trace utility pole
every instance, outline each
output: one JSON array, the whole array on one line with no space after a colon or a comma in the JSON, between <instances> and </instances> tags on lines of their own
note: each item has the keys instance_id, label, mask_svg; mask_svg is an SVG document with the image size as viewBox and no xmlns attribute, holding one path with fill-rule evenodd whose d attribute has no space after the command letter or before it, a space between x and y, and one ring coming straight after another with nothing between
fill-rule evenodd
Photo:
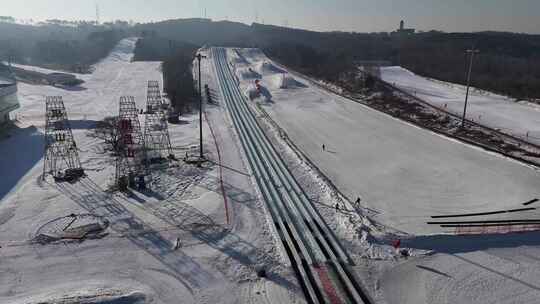
<instances>
[{"instance_id":1,"label":"utility pole","mask_svg":"<svg viewBox=\"0 0 540 304\"><path fill-rule=\"evenodd\" d=\"M200 124L199 128L200 134L200 160L202 161L204 157L203 152L203 139L202 122L203 100L202 96L201 77L201 59L206 58L208 57L201 55L201 53L199 53L195 56L198 60L198 73L199 71L198 79L200 103L199 112L199 120Z\"/></svg>"},{"instance_id":2,"label":"utility pole","mask_svg":"<svg viewBox=\"0 0 540 304\"><path fill-rule=\"evenodd\" d=\"M465 128L465 120L469 93L470 85L470 81L473 63L474 55L480 52L478 49L474 49L474 46L472 49L466 50L466 53L470 54L470 61L468 70L467 81L467 85L465 101L464 106L461 128Z\"/></svg>"}]
</instances>

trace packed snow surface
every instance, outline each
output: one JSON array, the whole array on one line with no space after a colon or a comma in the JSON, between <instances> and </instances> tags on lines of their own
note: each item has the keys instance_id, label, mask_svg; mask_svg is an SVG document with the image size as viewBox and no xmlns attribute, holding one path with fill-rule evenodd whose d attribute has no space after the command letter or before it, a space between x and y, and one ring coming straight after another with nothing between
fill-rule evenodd
<instances>
[{"instance_id":1,"label":"packed snow surface","mask_svg":"<svg viewBox=\"0 0 540 304\"><path fill-rule=\"evenodd\" d=\"M364 207L372 211L373 218L397 230L413 234L429 234L443 232L439 227L425 224L431 215L488 211L514 207L537 196L540 183L540 173L532 168L476 148L453 141L430 132L410 125L359 104L313 86L306 80L297 75L296 79L306 87L298 89L280 89L267 84L273 81L272 76L264 76L261 83L267 87L272 95L272 103L264 103L264 107L271 116L288 134L291 139L305 152L351 201L355 201L359 196ZM260 53L251 51L239 51L254 67L269 62L268 58L261 57ZM249 86L249 82L241 82L241 86Z\"/></svg>"},{"instance_id":2,"label":"packed snow surface","mask_svg":"<svg viewBox=\"0 0 540 304\"><path fill-rule=\"evenodd\" d=\"M519 137L527 139L540 145L540 108L534 105L519 103L510 98L492 93L471 88L469 95L467 110L467 118L488 126ZM463 111L466 92L465 86L429 79L417 75L406 69L396 66L381 68L381 78L385 81L392 84L436 106L445 108L454 113L462 115Z\"/></svg>"},{"instance_id":3,"label":"packed snow surface","mask_svg":"<svg viewBox=\"0 0 540 304\"><path fill-rule=\"evenodd\" d=\"M539 196L540 174L536 169L503 157L444 137L401 121L352 101L323 90L301 75L289 71L304 87L285 90L271 84L275 73L262 76L261 84L267 87L273 96L272 101L259 103L288 136L352 202L361 197L362 215L383 224L387 232L408 234L401 247L434 251L433 255L422 258L399 259L379 274L372 272L369 281L378 292L378 303L398 304L489 303L535 303L540 294L540 287L536 283L540 275L540 252L539 233L469 236L447 235L453 231L426 224L431 215L437 215L489 211L523 207L522 203ZM247 62L236 67L259 67L265 62L270 62L260 50L252 49L229 50L229 56L242 56ZM513 117L513 106L520 107L507 101L493 104L501 117ZM489 219L512 218L538 218L540 212L534 211L494 217ZM240 87L247 88L251 83L241 80ZM491 112L489 104L483 104L483 110ZM447 88L451 92L459 89ZM533 111L527 107L524 112Z\"/></svg>"},{"instance_id":4,"label":"packed snow surface","mask_svg":"<svg viewBox=\"0 0 540 304\"><path fill-rule=\"evenodd\" d=\"M202 169L179 161L152 172L152 190L123 193L105 191L114 181L115 157L100 138L92 136L96 123L106 117L118 115L119 96L133 95L138 109L145 108L147 80L162 80L160 62L131 62L137 38L129 38L121 41L110 55L95 65L95 72L85 76L85 83L74 89L19 83L20 109L16 111L17 122L14 127L0 135L0 251L0 303L12 304L27 303L149 304L158 303L303 303L302 296L294 276L276 248L274 241L234 139L223 108L216 106L209 107L206 112L208 119L202 124L205 152L210 161ZM56 183L49 177L43 181L40 177L43 167L44 100L46 96L62 96L77 145L81 162L88 176L75 183ZM64 223L71 214L79 215L90 214L107 220L106 231L83 241L45 237L44 231L71 231L80 226L64 230L56 223ZM199 124L197 114L183 114L180 124L168 124L175 155L180 158L186 153L197 154ZM217 146L221 148L224 182L232 224L226 227L223 195L218 170ZM206 82L212 84L214 73L208 64L202 68ZM265 279L257 279L255 268L265 266L269 276ZM144 127L144 115L139 115L140 123Z\"/></svg>"}]
</instances>

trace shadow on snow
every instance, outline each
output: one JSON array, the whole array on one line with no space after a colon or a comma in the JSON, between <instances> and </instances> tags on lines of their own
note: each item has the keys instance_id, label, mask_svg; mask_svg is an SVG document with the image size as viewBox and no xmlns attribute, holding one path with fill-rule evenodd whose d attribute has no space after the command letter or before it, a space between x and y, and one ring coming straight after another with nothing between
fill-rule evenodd
<instances>
[{"instance_id":1,"label":"shadow on snow","mask_svg":"<svg viewBox=\"0 0 540 304\"><path fill-rule=\"evenodd\" d=\"M9 137L0 139L0 200L13 189L18 182L43 158L44 146L44 134L39 132L34 126L23 129L16 127L8 131Z\"/></svg>"},{"instance_id":2,"label":"shadow on snow","mask_svg":"<svg viewBox=\"0 0 540 304\"><path fill-rule=\"evenodd\" d=\"M134 244L153 256L171 271L176 279L192 292L194 288L201 288L209 284L219 284L211 271L205 269L192 258L179 250L174 250L171 242L161 236L159 232L153 229L124 207L113 194L107 193L89 178L83 178L79 183L72 185L65 183L55 185L65 195L89 212L109 219L113 230L123 234ZM153 203L146 203L141 206L135 206L159 218L169 225L188 232L195 238L199 240L245 266L252 268L260 266L258 261L271 259L266 254L226 228L214 223L213 219L195 208L175 198L171 198L166 200ZM269 273L268 278L280 285L284 285L288 288L296 288L295 283L289 281L278 274ZM128 203L133 204L128 199L120 197Z\"/></svg>"}]
</instances>

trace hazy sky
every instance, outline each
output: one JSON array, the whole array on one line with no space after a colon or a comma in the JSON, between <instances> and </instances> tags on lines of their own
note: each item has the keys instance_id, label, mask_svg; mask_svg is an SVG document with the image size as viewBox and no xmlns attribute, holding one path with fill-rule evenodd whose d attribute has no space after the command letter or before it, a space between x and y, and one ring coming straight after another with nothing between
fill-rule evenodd
<instances>
[{"instance_id":1,"label":"hazy sky","mask_svg":"<svg viewBox=\"0 0 540 304\"><path fill-rule=\"evenodd\" d=\"M407 26L423 30L437 29L447 31L470 31L493 30L536 33L540 33L540 0L334 0L148 0L0 0L0 15L12 16L16 18L42 20L54 18L65 19L95 19L95 3L99 5L101 21L109 21L115 19L142 21L153 21L176 18L202 17L206 7L207 17L217 20L225 19L249 23L255 21L257 14L259 22L318 30L339 30L364 32L379 31L389 31L396 28L400 19L405 19Z\"/></svg>"}]
</instances>

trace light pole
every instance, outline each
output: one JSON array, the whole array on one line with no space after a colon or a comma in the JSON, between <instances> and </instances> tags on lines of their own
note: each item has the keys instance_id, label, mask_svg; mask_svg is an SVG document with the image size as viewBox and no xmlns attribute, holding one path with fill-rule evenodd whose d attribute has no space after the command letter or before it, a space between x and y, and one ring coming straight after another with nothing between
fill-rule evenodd
<instances>
[{"instance_id":1,"label":"light pole","mask_svg":"<svg viewBox=\"0 0 540 304\"><path fill-rule=\"evenodd\" d=\"M470 54L470 61L468 70L467 81L467 85L465 101L464 106L461 128L465 128L465 120L469 93L470 85L470 81L473 63L474 55L480 52L478 49L472 49L466 50L466 53Z\"/></svg>"},{"instance_id":2,"label":"light pole","mask_svg":"<svg viewBox=\"0 0 540 304\"><path fill-rule=\"evenodd\" d=\"M203 152L203 140L202 121L202 117L203 105L202 107L203 101L202 97L201 78L201 58L207 58L199 53L195 56L198 60L198 73L199 73L198 77L199 93L200 97L199 114L199 120L200 124L199 128L200 134L200 160L204 159Z\"/></svg>"}]
</instances>

